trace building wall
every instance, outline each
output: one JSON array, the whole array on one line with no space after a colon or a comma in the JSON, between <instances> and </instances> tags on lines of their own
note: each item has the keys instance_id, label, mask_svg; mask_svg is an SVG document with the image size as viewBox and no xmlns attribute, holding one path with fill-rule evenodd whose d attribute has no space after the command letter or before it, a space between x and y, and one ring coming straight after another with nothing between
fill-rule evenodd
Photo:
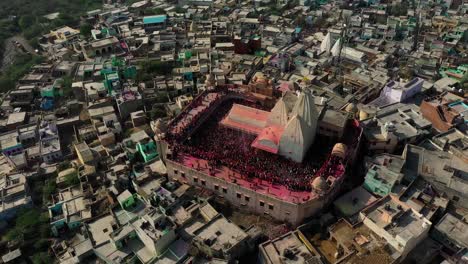
<instances>
[{"instance_id":1,"label":"building wall","mask_svg":"<svg viewBox=\"0 0 468 264\"><path fill-rule=\"evenodd\" d=\"M400 252L403 257L404 257L418 244L427 237L430 228L430 224L426 226L425 231L418 236L414 236L407 241L406 241L397 235L394 237L383 228L374 223L373 221L366 217L363 221L364 224L378 235L383 238L393 247Z\"/></svg>"},{"instance_id":2,"label":"building wall","mask_svg":"<svg viewBox=\"0 0 468 264\"><path fill-rule=\"evenodd\" d=\"M449 130L453 127L453 125L446 122L442 119L442 117L443 113L440 113L437 108L430 103L425 101L424 100L421 104L420 109L422 116L431 122L433 127L442 132L445 132Z\"/></svg>"},{"instance_id":3,"label":"building wall","mask_svg":"<svg viewBox=\"0 0 468 264\"><path fill-rule=\"evenodd\" d=\"M46 154L43 154L43 161L46 163L54 163L54 162L62 160L63 156L60 150L55 152L50 152Z\"/></svg>"},{"instance_id":4,"label":"building wall","mask_svg":"<svg viewBox=\"0 0 468 264\"><path fill-rule=\"evenodd\" d=\"M392 136L387 140L377 141L368 141L368 150L372 152L373 153L390 153L394 152L398 142L397 139Z\"/></svg>"},{"instance_id":5,"label":"building wall","mask_svg":"<svg viewBox=\"0 0 468 264\"><path fill-rule=\"evenodd\" d=\"M325 200L321 198L310 200L304 203L297 204L277 199L277 198L256 192L250 189L245 188L233 183L227 182L192 169L170 160L166 160L167 172L169 177L180 182L202 187L210 190L223 197L237 207L244 208L256 213L269 215L279 220L288 222L294 225L298 225L302 223L304 219L318 212L325 204ZM270 205L273 207L271 210Z\"/></svg>"}]
</instances>

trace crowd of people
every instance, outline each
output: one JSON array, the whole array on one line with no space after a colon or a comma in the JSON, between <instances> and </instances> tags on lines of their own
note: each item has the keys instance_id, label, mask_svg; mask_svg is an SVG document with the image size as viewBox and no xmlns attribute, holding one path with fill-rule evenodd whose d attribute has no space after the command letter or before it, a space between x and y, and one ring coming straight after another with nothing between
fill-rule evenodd
<instances>
[{"instance_id":1,"label":"crowd of people","mask_svg":"<svg viewBox=\"0 0 468 264\"><path fill-rule=\"evenodd\" d=\"M310 181L314 178L321 163L325 161L324 159L316 160L321 157L314 157L314 159L307 159L302 163L297 163L280 156L253 148L251 145L256 136L227 128L218 123L228 112L232 106L233 101L223 103L203 125L203 128L196 132L182 144L181 142L173 142L172 147L173 158L177 159L187 155L208 161L212 167L225 166L245 177L253 179L256 178L275 184L285 185L289 190L296 191L311 191Z\"/></svg>"}]
</instances>

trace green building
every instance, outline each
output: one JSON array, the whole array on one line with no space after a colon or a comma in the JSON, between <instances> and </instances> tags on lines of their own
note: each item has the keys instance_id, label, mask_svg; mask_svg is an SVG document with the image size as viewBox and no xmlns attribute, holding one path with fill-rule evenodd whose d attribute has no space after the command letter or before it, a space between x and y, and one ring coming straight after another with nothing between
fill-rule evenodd
<instances>
[{"instance_id":1,"label":"green building","mask_svg":"<svg viewBox=\"0 0 468 264\"><path fill-rule=\"evenodd\" d=\"M63 90L61 89L62 87L63 80L61 79L56 79L53 84L45 87L41 88L40 93L43 98L45 97L54 98L61 96L63 96Z\"/></svg>"},{"instance_id":2,"label":"green building","mask_svg":"<svg viewBox=\"0 0 468 264\"><path fill-rule=\"evenodd\" d=\"M151 161L157 158L158 156L158 154L155 142L151 140L148 140L150 141L137 143L137 149L143 158L145 162L146 163Z\"/></svg>"},{"instance_id":3,"label":"green building","mask_svg":"<svg viewBox=\"0 0 468 264\"><path fill-rule=\"evenodd\" d=\"M400 157L386 154L382 154L375 157L367 163L372 165L370 165L366 175L363 187L370 192L376 195L382 196L382 197L392 193L398 192L398 187L403 179L403 173L401 173L404 164L404 160Z\"/></svg>"},{"instance_id":4,"label":"green building","mask_svg":"<svg viewBox=\"0 0 468 264\"><path fill-rule=\"evenodd\" d=\"M144 162L147 163L153 161L159 157L156 145L154 141L147 135L145 131L140 131L135 133L134 133L128 138L123 141L126 151L128 158L131 160L137 157L137 153L142 157Z\"/></svg>"},{"instance_id":5,"label":"green building","mask_svg":"<svg viewBox=\"0 0 468 264\"><path fill-rule=\"evenodd\" d=\"M121 205L122 209L126 210L135 206L136 204L136 200L134 196L127 190L123 192L117 197L117 198L120 205Z\"/></svg>"}]
</instances>

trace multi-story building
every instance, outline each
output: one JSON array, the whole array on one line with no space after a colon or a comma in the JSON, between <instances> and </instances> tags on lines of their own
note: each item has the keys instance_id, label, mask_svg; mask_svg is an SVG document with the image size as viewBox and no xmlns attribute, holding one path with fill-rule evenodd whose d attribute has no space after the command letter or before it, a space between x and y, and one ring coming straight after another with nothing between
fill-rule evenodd
<instances>
[{"instance_id":1,"label":"multi-story building","mask_svg":"<svg viewBox=\"0 0 468 264\"><path fill-rule=\"evenodd\" d=\"M404 203L399 201L397 197L391 195L385 197L362 211L361 210L360 216L363 220L364 225L365 225L379 236L384 238L403 258L417 245L426 238L432 223L419 213Z\"/></svg>"}]
</instances>

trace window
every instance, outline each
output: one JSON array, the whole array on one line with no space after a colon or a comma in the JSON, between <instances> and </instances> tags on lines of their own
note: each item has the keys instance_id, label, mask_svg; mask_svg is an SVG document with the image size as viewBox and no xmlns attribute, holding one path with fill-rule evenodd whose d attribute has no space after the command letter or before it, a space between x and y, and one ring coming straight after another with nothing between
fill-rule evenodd
<instances>
[{"instance_id":1,"label":"window","mask_svg":"<svg viewBox=\"0 0 468 264\"><path fill-rule=\"evenodd\" d=\"M246 202L249 202L250 201L250 197L249 196L245 196L244 198Z\"/></svg>"},{"instance_id":2,"label":"window","mask_svg":"<svg viewBox=\"0 0 468 264\"><path fill-rule=\"evenodd\" d=\"M201 184L205 186L206 185L206 181L205 180L201 180Z\"/></svg>"},{"instance_id":3,"label":"window","mask_svg":"<svg viewBox=\"0 0 468 264\"><path fill-rule=\"evenodd\" d=\"M225 187L223 187L223 193L227 193L227 188Z\"/></svg>"},{"instance_id":4,"label":"window","mask_svg":"<svg viewBox=\"0 0 468 264\"><path fill-rule=\"evenodd\" d=\"M194 177L193 179L194 183L198 183L198 177Z\"/></svg>"},{"instance_id":5,"label":"window","mask_svg":"<svg viewBox=\"0 0 468 264\"><path fill-rule=\"evenodd\" d=\"M271 204L268 205L268 206L270 210L273 210L274 208L275 207Z\"/></svg>"},{"instance_id":6,"label":"window","mask_svg":"<svg viewBox=\"0 0 468 264\"><path fill-rule=\"evenodd\" d=\"M237 198L239 198L240 200L241 196L241 193L237 192L236 194Z\"/></svg>"},{"instance_id":7,"label":"window","mask_svg":"<svg viewBox=\"0 0 468 264\"><path fill-rule=\"evenodd\" d=\"M263 201L259 201L259 205L263 207L264 206L264 202Z\"/></svg>"},{"instance_id":8,"label":"window","mask_svg":"<svg viewBox=\"0 0 468 264\"><path fill-rule=\"evenodd\" d=\"M183 172L181 172L181 175L184 179L185 177L185 173Z\"/></svg>"},{"instance_id":9,"label":"window","mask_svg":"<svg viewBox=\"0 0 468 264\"><path fill-rule=\"evenodd\" d=\"M219 189L219 185L215 184L214 187L214 188L217 192Z\"/></svg>"},{"instance_id":10,"label":"window","mask_svg":"<svg viewBox=\"0 0 468 264\"><path fill-rule=\"evenodd\" d=\"M174 169L174 174L178 175L176 174L178 174L178 170Z\"/></svg>"}]
</instances>

